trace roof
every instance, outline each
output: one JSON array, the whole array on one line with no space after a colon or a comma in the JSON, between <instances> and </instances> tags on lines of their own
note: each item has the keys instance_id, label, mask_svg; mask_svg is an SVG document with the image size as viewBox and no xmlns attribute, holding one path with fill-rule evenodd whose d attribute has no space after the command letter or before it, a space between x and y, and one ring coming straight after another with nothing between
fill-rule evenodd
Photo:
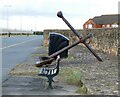
<instances>
[{"instance_id":1,"label":"roof","mask_svg":"<svg viewBox=\"0 0 120 97\"><path fill-rule=\"evenodd\" d=\"M112 14L110 15L105 15L97 16L92 19L93 22L97 24L109 24L118 23L118 14ZM120 14L119 13L119 15L120 15Z\"/></svg>"}]
</instances>

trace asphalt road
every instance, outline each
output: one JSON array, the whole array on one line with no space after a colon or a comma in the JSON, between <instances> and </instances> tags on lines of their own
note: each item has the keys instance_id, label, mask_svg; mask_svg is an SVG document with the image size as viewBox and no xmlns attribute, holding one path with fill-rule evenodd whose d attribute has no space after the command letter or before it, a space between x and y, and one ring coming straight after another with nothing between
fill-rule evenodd
<instances>
[{"instance_id":1,"label":"asphalt road","mask_svg":"<svg viewBox=\"0 0 120 97\"><path fill-rule=\"evenodd\" d=\"M39 36L27 36L11 37L6 37L2 38L2 48L0 48L2 51L2 82L8 79L9 78L9 74L8 76L10 70L16 65L22 63L27 57L28 56L33 52L35 51L36 47L40 46L41 44L42 46L43 40L43 36L41 35Z\"/></svg>"}]
</instances>

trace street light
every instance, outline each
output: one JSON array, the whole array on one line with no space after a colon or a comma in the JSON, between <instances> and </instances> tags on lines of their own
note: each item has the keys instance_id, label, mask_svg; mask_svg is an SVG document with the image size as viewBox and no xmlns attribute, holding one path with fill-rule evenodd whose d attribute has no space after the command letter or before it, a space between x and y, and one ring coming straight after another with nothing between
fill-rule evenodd
<instances>
[{"instance_id":1,"label":"street light","mask_svg":"<svg viewBox=\"0 0 120 97\"><path fill-rule=\"evenodd\" d=\"M22 32L22 12L19 14L21 14L20 17L20 29Z\"/></svg>"},{"instance_id":2,"label":"street light","mask_svg":"<svg viewBox=\"0 0 120 97\"><path fill-rule=\"evenodd\" d=\"M10 5L5 5L3 6L7 8L7 29L10 34L9 29L9 7L13 7Z\"/></svg>"}]
</instances>

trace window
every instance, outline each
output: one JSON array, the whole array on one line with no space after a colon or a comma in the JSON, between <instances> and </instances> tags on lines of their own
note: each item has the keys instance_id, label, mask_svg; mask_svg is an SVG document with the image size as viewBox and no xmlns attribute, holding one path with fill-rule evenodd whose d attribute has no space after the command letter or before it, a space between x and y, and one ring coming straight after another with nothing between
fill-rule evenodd
<instances>
[{"instance_id":1,"label":"window","mask_svg":"<svg viewBox=\"0 0 120 97\"><path fill-rule=\"evenodd\" d=\"M110 26L108 23L107 25L108 29Z\"/></svg>"},{"instance_id":2,"label":"window","mask_svg":"<svg viewBox=\"0 0 120 97\"><path fill-rule=\"evenodd\" d=\"M93 28L93 26L90 22L90 24L88 24L88 28L91 29Z\"/></svg>"},{"instance_id":3,"label":"window","mask_svg":"<svg viewBox=\"0 0 120 97\"><path fill-rule=\"evenodd\" d=\"M85 25L85 28L88 28L88 25Z\"/></svg>"},{"instance_id":4,"label":"window","mask_svg":"<svg viewBox=\"0 0 120 97\"><path fill-rule=\"evenodd\" d=\"M118 24L112 24L112 27L118 27Z\"/></svg>"},{"instance_id":5,"label":"window","mask_svg":"<svg viewBox=\"0 0 120 97\"><path fill-rule=\"evenodd\" d=\"M105 28L105 25L102 25L103 28Z\"/></svg>"}]
</instances>

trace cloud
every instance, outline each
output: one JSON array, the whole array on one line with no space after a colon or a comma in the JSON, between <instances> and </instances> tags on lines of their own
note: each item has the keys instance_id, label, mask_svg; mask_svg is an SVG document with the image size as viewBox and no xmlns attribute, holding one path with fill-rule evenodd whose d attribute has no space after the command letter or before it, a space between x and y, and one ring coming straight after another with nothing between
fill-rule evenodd
<instances>
[{"instance_id":1,"label":"cloud","mask_svg":"<svg viewBox=\"0 0 120 97\"><path fill-rule=\"evenodd\" d=\"M7 18L7 7L4 6L6 5L10 5L13 7L8 8L9 16L9 24L13 27L20 28L20 17L22 17L23 25L25 29L25 27L28 29L33 29L36 27L33 27L34 21L38 21L37 23L38 29L51 28L68 28L68 27L64 25L63 20L62 22L58 20L57 15L56 17L57 12L61 10L64 14L65 17L73 24L75 28L82 28L82 24L90 18L92 18L95 16L106 14L113 14L118 12L118 2L119 0L81 0L0 0L0 10L1 8L0 12L2 15L2 17L0 17L0 21L2 21L3 25L5 25ZM59 25L55 25L59 23L61 24ZM19 22L16 22L17 21ZM18 27L17 26L18 24Z\"/></svg>"},{"instance_id":2,"label":"cloud","mask_svg":"<svg viewBox=\"0 0 120 97\"><path fill-rule=\"evenodd\" d=\"M84 3L83 0L76 0L78 1L72 0L68 0L70 1L64 0L30 0L32 1L28 0L4 0L3 3L3 5L10 5L13 7L9 8L9 11L12 13L9 15L30 15L28 16L39 15L44 16L48 15L48 16L56 13L57 11L62 10L65 14L72 15L79 15L81 11L81 15L83 11L82 10L86 8L84 5L85 5L85 1ZM6 9L7 8L3 7L3 16L6 12Z\"/></svg>"},{"instance_id":3,"label":"cloud","mask_svg":"<svg viewBox=\"0 0 120 97\"><path fill-rule=\"evenodd\" d=\"M117 6L118 0L108 0L110 1L104 0L97 1L95 0L88 0L90 1L86 0L2 0L2 4L5 5L10 5L13 7L9 8L10 14L11 15L19 15L23 14L21 15L34 16L55 16L53 15L57 13L56 12L60 11L60 10L64 12L66 15L73 16L87 15L94 14L98 14L96 13L100 14L104 13L108 11L108 13L111 12L111 13L115 11L117 11ZM4 13L6 13L5 9L7 8L3 7L3 15L7 15Z\"/></svg>"}]
</instances>

